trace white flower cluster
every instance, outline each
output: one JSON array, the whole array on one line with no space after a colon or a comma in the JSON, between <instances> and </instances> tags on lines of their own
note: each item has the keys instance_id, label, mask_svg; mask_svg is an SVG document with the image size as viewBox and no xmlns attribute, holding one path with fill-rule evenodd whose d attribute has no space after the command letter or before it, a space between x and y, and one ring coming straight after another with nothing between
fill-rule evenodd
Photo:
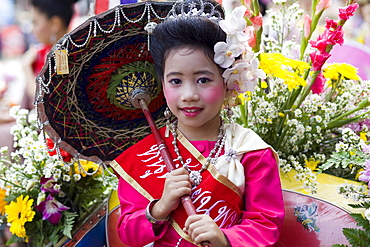
<instances>
[{"instance_id":1,"label":"white flower cluster","mask_svg":"<svg viewBox=\"0 0 370 247\"><path fill-rule=\"evenodd\" d=\"M342 141L340 141L335 145L336 152L345 152L353 150L361 150L361 146L363 142L360 138L352 129L348 128L344 128L343 130L342 128Z\"/></svg>"},{"instance_id":2,"label":"white flower cluster","mask_svg":"<svg viewBox=\"0 0 370 247\"><path fill-rule=\"evenodd\" d=\"M217 42L214 48L215 53L214 60L216 64L223 68L227 68L222 75L228 88L232 92L243 93L247 91L253 91L258 83L259 79L266 79L266 74L259 68L259 61L252 49L248 44L248 36L244 31L246 27L246 20L243 18L247 8L243 5L234 9L231 14L226 16L225 20L221 20L219 24L222 29L227 35L226 42Z\"/></svg>"},{"instance_id":3,"label":"white flower cluster","mask_svg":"<svg viewBox=\"0 0 370 247\"><path fill-rule=\"evenodd\" d=\"M289 99L289 91L286 85L279 78L270 83L275 86L268 91L262 88L258 89L250 93L246 112L248 112L248 119L249 127L259 134L265 140L274 144L276 150L279 150L279 154L281 161L281 167L283 172L288 172L293 169L297 171L296 179L301 180L306 188L311 183L311 190L315 192L317 184L313 179L313 173L306 166L306 161L313 160L317 162L317 166L325 163L328 157L324 148L332 143L336 152L352 150L361 150L361 141L358 135L349 128L338 129L337 138L333 137L333 133L327 129L328 123L343 112L349 111L357 106L351 100L355 99L360 100L357 95L367 95L368 91L364 90L362 85L362 91L358 94L356 90L351 91L356 95L346 92L338 96L334 102L329 102L322 99L323 96L311 94L303 101L301 106L293 109L281 112L279 110ZM333 143L333 139L337 139L337 144ZM284 136L276 135L283 132ZM278 131L280 127L282 131ZM276 139L272 139L275 135Z\"/></svg>"},{"instance_id":4,"label":"white flower cluster","mask_svg":"<svg viewBox=\"0 0 370 247\"><path fill-rule=\"evenodd\" d=\"M303 12L298 3L286 4L287 0L280 1L274 1L275 5L271 8L266 11L266 18L268 21L264 28L264 45L265 52L275 52L283 54L285 56L295 59L299 58L300 50L300 45L299 41L300 37L302 31L299 25ZM277 11L273 8L279 8L279 11Z\"/></svg>"},{"instance_id":5,"label":"white flower cluster","mask_svg":"<svg viewBox=\"0 0 370 247\"><path fill-rule=\"evenodd\" d=\"M349 198L355 201L368 202L369 202L368 199L365 198L364 195L366 193L367 189L365 185L362 185L356 186L352 184L342 184L338 186L337 189L338 194L344 195L343 196L344 198L349 199Z\"/></svg>"},{"instance_id":6,"label":"white flower cluster","mask_svg":"<svg viewBox=\"0 0 370 247\"><path fill-rule=\"evenodd\" d=\"M15 194L18 190L20 194L26 188L30 189L30 184L35 184L40 182L40 177L50 178L52 177L59 182L70 180L70 166L66 163L60 160L57 155L51 156L48 152L43 135L38 133L36 125L36 118L35 114L31 114L28 110L22 109L19 106L11 107L10 113L16 120L16 124L10 129L14 139L14 148L17 149L9 154L8 146L1 149L0 160L0 168L3 172L2 177L8 179L8 182L19 185L10 187L5 185L5 181L0 180L0 188L6 188L9 195L10 191Z\"/></svg>"}]
</instances>

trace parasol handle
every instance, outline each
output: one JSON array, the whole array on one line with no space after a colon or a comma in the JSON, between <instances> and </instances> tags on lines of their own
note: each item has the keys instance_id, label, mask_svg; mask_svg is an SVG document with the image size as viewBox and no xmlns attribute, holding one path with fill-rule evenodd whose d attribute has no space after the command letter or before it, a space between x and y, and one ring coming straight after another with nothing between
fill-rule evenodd
<instances>
[{"instance_id":1,"label":"parasol handle","mask_svg":"<svg viewBox=\"0 0 370 247\"><path fill-rule=\"evenodd\" d=\"M169 172L175 169L175 167L172 160L166 145L157 128L156 127L145 100L146 99L140 98L138 101L147 121L156 141L161 155L165 163L166 167ZM191 200L190 195L185 195L181 197L181 201L184 208L188 216L197 214L194 206ZM200 243L203 246L209 246L209 242L208 241L204 241Z\"/></svg>"}]
</instances>

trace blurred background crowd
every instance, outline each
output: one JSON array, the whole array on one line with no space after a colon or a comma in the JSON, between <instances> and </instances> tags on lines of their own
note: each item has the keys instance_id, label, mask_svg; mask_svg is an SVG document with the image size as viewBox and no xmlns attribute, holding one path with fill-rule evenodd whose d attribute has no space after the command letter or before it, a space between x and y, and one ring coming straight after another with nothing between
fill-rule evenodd
<instances>
[{"instance_id":1,"label":"blurred background crowd","mask_svg":"<svg viewBox=\"0 0 370 247\"><path fill-rule=\"evenodd\" d=\"M116 5L133 3L141 0L38 0L0 0L0 147L7 146L11 149L13 140L9 130L14 124L14 120L9 115L9 109L16 104L32 111L35 92L35 78L42 68L47 54L55 42L71 30L75 28L91 16L102 12ZM355 47L357 53L353 53L352 49L347 49L348 55L345 50L333 53L338 57L334 58L339 62L351 61L354 66L360 67L367 62L370 70L370 59L364 59L364 55L370 58L370 0L356 0L360 7L356 14L345 27L345 34L348 41L348 47ZM332 0L332 7L323 15L336 19L338 7L343 6L346 0ZM265 17L264 25L268 25L268 17L265 11L272 6L272 0L260 0L261 12ZM240 0L221 0L226 12L230 13L233 8L241 4ZM306 12L310 12L311 0L297 0ZM365 70L362 75L363 79L369 79L370 72ZM3 243L0 238L0 247ZM296 2L296 0L286 0Z\"/></svg>"}]
</instances>

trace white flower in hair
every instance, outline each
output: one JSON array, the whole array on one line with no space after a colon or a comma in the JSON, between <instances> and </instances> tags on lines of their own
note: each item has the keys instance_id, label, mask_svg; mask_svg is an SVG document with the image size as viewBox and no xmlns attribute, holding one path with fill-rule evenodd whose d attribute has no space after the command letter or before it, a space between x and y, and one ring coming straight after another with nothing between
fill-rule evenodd
<instances>
[{"instance_id":1,"label":"white flower in hair","mask_svg":"<svg viewBox=\"0 0 370 247\"><path fill-rule=\"evenodd\" d=\"M251 72L250 70L251 64L246 62L240 61L242 62L237 62L232 68L225 70L222 76L228 79L224 79L228 89L240 93L242 93L246 91L252 91L257 84L254 80L247 84L246 81L250 81L249 80Z\"/></svg>"},{"instance_id":2,"label":"white flower in hair","mask_svg":"<svg viewBox=\"0 0 370 247\"><path fill-rule=\"evenodd\" d=\"M243 43L247 41L248 37L244 32L244 30L246 26L246 19L245 21L244 16L246 9L247 8L243 5L236 7L232 12L231 15L226 16L225 20L220 20L219 24L222 29L227 35L227 42L229 43L238 44Z\"/></svg>"},{"instance_id":3,"label":"white flower in hair","mask_svg":"<svg viewBox=\"0 0 370 247\"><path fill-rule=\"evenodd\" d=\"M241 55L243 50L243 47L237 44L230 44L223 42L217 42L214 48L215 56L214 54L214 59L215 63L219 64L219 66L223 68L227 68L231 66L234 62L235 61L235 57L237 57Z\"/></svg>"},{"instance_id":4,"label":"white flower in hair","mask_svg":"<svg viewBox=\"0 0 370 247\"><path fill-rule=\"evenodd\" d=\"M253 91L258 83L259 79L266 79L266 75L264 71L258 68L259 66L259 61L256 57L256 55L246 41L248 37L244 32L246 26L246 22L244 18L244 14L246 10L246 7L242 5L234 9L231 15L219 23L220 26L227 35L226 43L224 42L219 42L215 44L214 50L215 54L214 58L214 62L223 68L227 68L222 75L227 88L232 92L231 94L234 98L236 93L243 93L247 91Z\"/></svg>"}]
</instances>

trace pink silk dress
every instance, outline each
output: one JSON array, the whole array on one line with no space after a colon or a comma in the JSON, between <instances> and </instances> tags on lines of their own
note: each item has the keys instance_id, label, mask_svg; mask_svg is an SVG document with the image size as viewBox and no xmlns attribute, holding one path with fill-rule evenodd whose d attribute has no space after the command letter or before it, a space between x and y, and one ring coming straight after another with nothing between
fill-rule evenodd
<instances>
[{"instance_id":1,"label":"pink silk dress","mask_svg":"<svg viewBox=\"0 0 370 247\"><path fill-rule=\"evenodd\" d=\"M244 156L241 161L244 167L245 181L245 191L244 195L245 207L243 211L241 222L227 229L221 228L233 247L260 246L271 246L278 240L283 223L284 215L284 206L280 181L278 168L272 150L268 148L260 150L248 152ZM154 242L154 246L176 246L180 238L178 234L168 221L162 225L158 235L154 234L152 224L146 219L145 209L149 201L144 197L123 179L119 179L118 195L121 206L121 215L118 220L117 227L118 234L122 242L130 247L141 246ZM206 158L216 142L211 141L192 141L191 144L196 147ZM179 246L183 247L190 246L197 246L181 238Z\"/></svg>"}]
</instances>

